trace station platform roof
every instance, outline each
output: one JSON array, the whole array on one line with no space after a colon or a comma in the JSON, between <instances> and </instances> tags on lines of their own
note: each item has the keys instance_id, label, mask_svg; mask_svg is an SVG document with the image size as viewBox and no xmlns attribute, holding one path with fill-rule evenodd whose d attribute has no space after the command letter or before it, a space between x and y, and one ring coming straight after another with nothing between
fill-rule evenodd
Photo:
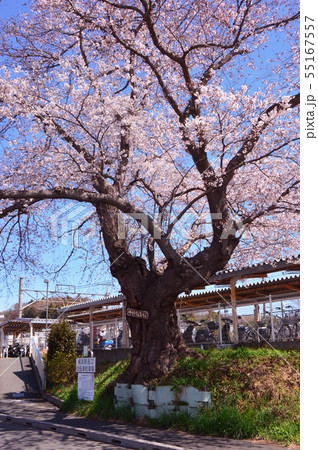
<instances>
[{"instance_id":1,"label":"station platform roof","mask_svg":"<svg viewBox=\"0 0 318 450\"><path fill-rule=\"evenodd\" d=\"M270 260L260 263L255 264L248 266L243 266L238 268L232 269L226 269L218 272L208 279L209 284L223 284L229 284L232 278L240 280L254 278L266 278L270 274L282 272L287 272L287 273L300 271L300 255L298 255L293 257L288 260L283 259L277 260Z\"/></svg>"},{"instance_id":2,"label":"station platform roof","mask_svg":"<svg viewBox=\"0 0 318 450\"><path fill-rule=\"evenodd\" d=\"M300 274L285 276L275 279L271 279L240 285L235 288L236 296L236 306L252 305L258 303L265 303L269 301L269 294L273 302L288 300L299 299L300 291ZM93 301L75 305L69 308L61 308L60 312L64 312L65 316L70 320L81 323L89 323L90 319L90 314L89 310L91 309L91 317L94 322L108 321L122 318L124 296L119 296L97 301ZM181 311L189 309L201 309L201 310L220 307L225 308L231 305L231 287L224 287L222 288L214 288L208 291L202 291L195 294L185 295L179 296L175 306Z\"/></svg>"},{"instance_id":3,"label":"station platform roof","mask_svg":"<svg viewBox=\"0 0 318 450\"><path fill-rule=\"evenodd\" d=\"M0 323L0 328L5 334L22 333L29 333L32 325L33 332L41 332L46 326L46 319L32 318L16 318L18 319L3 321L5 322ZM57 321L57 319L48 319L47 322L49 326Z\"/></svg>"}]
</instances>

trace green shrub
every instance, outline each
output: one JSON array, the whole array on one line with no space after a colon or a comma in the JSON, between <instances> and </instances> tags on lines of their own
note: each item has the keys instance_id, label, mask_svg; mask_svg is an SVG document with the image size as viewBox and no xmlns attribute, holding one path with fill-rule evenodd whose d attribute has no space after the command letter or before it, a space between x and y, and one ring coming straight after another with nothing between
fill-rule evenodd
<instances>
[{"instance_id":1,"label":"green shrub","mask_svg":"<svg viewBox=\"0 0 318 450\"><path fill-rule=\"evenodd\" d=\"M62 352L66 354L76 354L76 333L71 328L70 324L66 321L61 321L56 323L51 326L50 331L48 338L48 348L47 357L48 365L53 358L56 352Z\"/></svg>"},{"instance_id":2,"label":"green shrub","mask_svg":"<svg viewBox=\"0 0 318 450\"><path fill-rule=\"evenodd\" d=\"M76 353L65 353L60 351L56 351L53 357L50 361L48 365L47 376L47 383L50 385L67 384L71 383L75 380L76 376Z\"/></svg>"},{"instance_id":3,"label":"green shrub","mask_svg":"<svg viewBox=\"0 0 318 450\"><path fill-rule=\"evenodd\" d=\"M65 321L61 321L52 325L48 339L48 350L46 358L47 384L49 386L72 383L76 377L76 333L71 328L70 324Z\"/></svg>"}]
</instances>

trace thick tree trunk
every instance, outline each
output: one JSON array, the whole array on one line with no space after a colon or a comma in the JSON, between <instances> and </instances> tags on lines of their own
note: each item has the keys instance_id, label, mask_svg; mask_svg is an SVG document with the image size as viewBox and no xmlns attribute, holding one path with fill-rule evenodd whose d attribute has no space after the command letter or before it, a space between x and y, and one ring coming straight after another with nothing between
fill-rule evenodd
<instances>
[{"instance_id":1,"label":"thick tree trunk","mask_svg":"<svg viewBox=\"0 0 318 450\"><path fill-rule=\"evenodd\" d=\"M178 320L175 305L166 299L155 299L155 305L148 309L149 315L149 319L142 319L127 317L131 331L133 348L131 362L126 372L123 377L124 380L135 383L143 383L162 376L168 373L177 359L187 354L188 350L184 343L178 324ZM141 302L146 305L149 302Z\"/></svg>"},{"instance_id":2,"label":"thick tree trunk","mask_svg":"<svg viewBox=\"0 0 318 450\"><path fill-rule=\"evenodd\" d=\"M184 343L179 329L175 302L180 291L176 289L174 276L165 283L160 275L147 268L145 261L130 254L124 240L118 240L118 215L117 210L107 205L97 207L105 244L111 261L110 269L112 274L118 281L126 298L128 308L141 311L148 311L149 319L127 317L132 337L132 360L122 379L133 383L141 383L162 376L168 372L177 358L187 353L187 349Z\"/></svg>"}]
</instances>

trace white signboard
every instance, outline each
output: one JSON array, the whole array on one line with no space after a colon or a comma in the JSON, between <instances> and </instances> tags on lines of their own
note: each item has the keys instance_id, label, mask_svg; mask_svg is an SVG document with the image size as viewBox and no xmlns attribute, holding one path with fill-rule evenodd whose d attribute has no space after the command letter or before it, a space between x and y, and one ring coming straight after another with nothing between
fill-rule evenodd
<instances>
[{"instance_id":1,"label":"white signboard","mask_svg":"<svg viewBox=\"0 0 318 450\"><path fill-rule=\"evenodd\" d=\"M79 373L95 373L96 369L96 358L92 357L86 357L82 358L76 358L76 372Z\"/></svg>"},{"instance_id":2,"label":"white signboard","mask_svg":"<svg viewBox=\"0 0 318 450\"><path fill-rule=\"evenodd\" d=\"M127 308L126 313L127 316L140 319L149 319L149 312L147 311L140 310L129 308Z\"/></svg>"},{"instance_id":3,"label":"white signboard","mask_svg":"<svg viewBox=\"0 0 318 450\"><path fill-rule=\"evenodd\" d=\"M94 373L78 373L78 399L80 400L93 401L94 399Z\"/></svg>"}]
</instances>

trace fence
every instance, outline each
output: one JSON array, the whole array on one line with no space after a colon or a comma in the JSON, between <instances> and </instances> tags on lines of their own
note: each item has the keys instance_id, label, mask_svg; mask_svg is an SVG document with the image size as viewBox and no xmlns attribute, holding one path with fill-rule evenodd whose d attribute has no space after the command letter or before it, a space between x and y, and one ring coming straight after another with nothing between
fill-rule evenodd
<instances>
[{"instance_id":1,"label":"fence","mask_svg":"<svg viewBox=\"0 0 318 450\"><path fill-rule=\"evenodd\" d=\"M206 346L210 345L221 346L236 344L287 342L300 341L300 312L298 302L294 302L295 307L290 305L291 301L270 302L253 305L239 305L236 309L237 334L235 330L235 321L233 315L233 310L230 305L226 308L218 306L178 310L178 321L181 332L187 345L192 346ZM128 346L123 338L123 321L119 319L112 319L95 323L92 328L93 332L93 351L101 349L105 350L125 348L131 348L131 339ZM89 345L90 339L90 327L82 327L77 329L77 348L79 355L83 349L83 345Z\"/></svg>"},{"instance_id":2,"label":"fence","mask_svg":"<svg viewBox=\"0 0 318 450\"><path fill-rule=\"evenodd\" d=\"M45 365L44 361L34 339L32 339L30 343L30 357L32 357L35 366L39 376L41 383L42 390L44 391L46 387L46 382Z\"/></svg>"},{"instance_id":3,"label":"fence","mask_svg":"<svg viewBox=\"0 0 318 450\"><path fill-rule=\"evenodd\" d=\"M289 305L265 304L264 302L262 312L258 305L256 311L249 306L237 307L237 338L235 339L233 312L231 308L225 309L185 310L179 313L179 325L184 338L188 345L224 345L236 343L256 343L298 341L300 340L300 310Z\"/></svg>"},{"instance_id":4,"label":"fence","mask_svg":"<svg viewBox=\"0 0 318 450\"><path fill-rule=\"evenodd\" d=\"M106 320L101 322L95 322L92 328L93 334L93 346L92 350L96 350L101 349L105 350L125 348L125 345L123 333L123 323L122 319L114 319L110 320ZM77 349L78 354L81 354L85 345L89 346L90 342L90 327L86 326L78 326L78 325L74 327L77 335L76 341Z\"/></svg>"}]
</instances>

